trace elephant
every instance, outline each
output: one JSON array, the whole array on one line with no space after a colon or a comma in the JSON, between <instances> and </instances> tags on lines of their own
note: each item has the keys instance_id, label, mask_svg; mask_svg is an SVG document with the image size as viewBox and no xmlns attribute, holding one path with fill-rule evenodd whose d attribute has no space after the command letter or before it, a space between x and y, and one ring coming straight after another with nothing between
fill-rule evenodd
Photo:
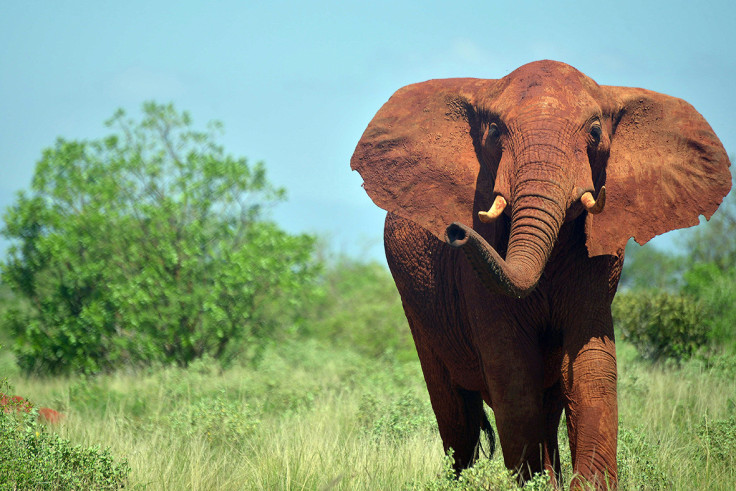
<instances>
[{"instance_id":1,"label":"elephant","mask_svg":"<svg viewBox=\"0 0 736 491\"><path fill-rule=\"evenodd\" d=\"M360 172L365 190L375 204L387 211L384 232L385 254L411 330L445 452L452 448L456 473L475 463L481 430L488 431L483 402L492 408L504 461L522 483L535 473L546 471L556 484L560 478L557 432L564 409L574 474L572 486L617 487L617 367L611 306L622 270L626 242L633 237L640 245L667 231L699 224L699 216L711 217L731 187L730 162L720 141L704 118L687 101L645 89L601 85L566 63L547 60L526 64L500 79L455 78L431 80L400 88L379 110L365 130L351 159L351 168Z\"/></svg>"}]
</instances>

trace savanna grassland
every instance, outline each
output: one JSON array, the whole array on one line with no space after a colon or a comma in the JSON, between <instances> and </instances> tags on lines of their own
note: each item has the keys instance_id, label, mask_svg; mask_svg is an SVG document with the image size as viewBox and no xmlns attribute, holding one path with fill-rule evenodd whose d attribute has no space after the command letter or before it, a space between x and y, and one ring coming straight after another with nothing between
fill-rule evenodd
<instances>
[{"instance_id":1,"label":"savanna grassland","mask_svg":"<svg viewBox=\"0 0 736 491\"><path fill-rule=\"evenodd\" d=\"M49 379L29 378L16 373L11 379L15 392L67 414L60 427L42 428L82 446L108 446L113 457L129 464L128 489L507 489L514 486L497 452L489 462L482 460L470 474L456 483L448 474L418 362L366 356L349 349L332 347L311 340L288 341L268 348L257 365L222 368L213 360L200 360L187 368L159 367L135 372L121 371L92 378L76 376ZM693 360L680 366L656 367L640 362L631 344L619 343L619 395L620 408L619 471L623 489L730 489L736 480L736 410L734 402L736 365L731 357L711 366ZM571 473L563 421L560 432L564 478L569 481ZM2 367L12 372L6 356Z\"/></svg>"},{"instance_id":2,"label":"savanna grassland","mask_svg":"<svg viewBox=\"0 0 736 491\"><path fill-rule=\"evenodd\" d=\"M107 123L114 133L99 141L57 141L38 162L32 184L3 215L5 237L13 244L0 265L0 393L22 396L35 405L29 414L10 403L0 413L0 489L149 489L153 490L250 489L515 489L517 481L503 466L499 444L491 457L487 443L480 447L481 459L456 480L442 447L414 347L391 276L382 264L332 255L310 235L290 235L268 220L264 210L285 198L285 191L267 182L264 165L229 156L215 142L216 133L193 131L190 116L165 105L146 103L140 123L119 112ZM613 313L617 331L619 407L618 478L622 489L734 489L736 471L736 203L732 193L711 221L681 237L676 253L631 244ZM572 474L564 420L559 427L563 484L569 484ZM37 421L40 407L56 409L65 416L57 426ZM524 489L549 489L544 474L527 483Z\"/></svg>"}]
</instances>

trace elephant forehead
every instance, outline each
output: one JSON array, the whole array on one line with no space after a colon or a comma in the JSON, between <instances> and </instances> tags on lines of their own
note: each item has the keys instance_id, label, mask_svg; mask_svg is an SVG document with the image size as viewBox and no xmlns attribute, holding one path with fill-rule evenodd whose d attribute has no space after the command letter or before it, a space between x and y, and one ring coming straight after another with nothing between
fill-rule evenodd
<instances>
[{"instance_id":1,"label":"elephant forehead","mask_svg":"<svg viewBox=\"0 0 736 491\"><path fill-rule=\"evenodd\" d=\"M566 64L547 60L528 64L516 70L502 79L502 93L494 101L496 111L506 118L515 119L530 113L542 116L555 116L575 119L589 116L590 111L596 109L600 88L594 81L574 68Z\"/></svg>"},{"instance_id":2,"label":"elephant forehead","mask_svg":"<svg viewBox=\"0 0 736 491\"><path fill-rule=\"evenodd\" d=\"M547 92L556 92L565 87L580 90L589 90L598 86L592 79L573 67L564 63L546 60L526 64L515 70L502 79L511 87L531 95Z\"/></svg>"},{"instance_id":3,"label":"elephant forehead","mask_svg":"<svg viewBox=\"0 0 736 491\"><path fill-rule=\"evenodd\" d=\"M563 104L558 97L545 95L537 98L534 102L535 107L542 111L549 112L554 112L563 109Z\"/></svg>"}]
</instances>

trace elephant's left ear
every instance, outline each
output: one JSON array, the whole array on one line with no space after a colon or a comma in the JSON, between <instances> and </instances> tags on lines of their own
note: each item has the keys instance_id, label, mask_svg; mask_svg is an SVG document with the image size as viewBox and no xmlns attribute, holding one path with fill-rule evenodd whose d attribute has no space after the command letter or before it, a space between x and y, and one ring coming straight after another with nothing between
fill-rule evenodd
<instances>
[{"instance_id":1,"label":"elephant's left ear","mask_svg":"<svg viewBox=\"0 0 736 491\"><path fill-rule=\"evenodd\" d=\"M590 256L620 253L631 236L641 245L655 236L671 230L697 225L701 214L709 219L716 210L731 187L730 162L720 141L704 118L690 105L683 100L643 89L602 86L609 98L609 109L613 122L613 132L605 179L607 195L604 211L597 215L588 215L586 225L588 251Z\"/></svg>"},{"instance_id":2,"label":"elephant's left ear","mask_svg":"<svg viewBox=\"0 0 736 491\"><path fill-rule=\"evenodd\" d=\"M360 140L351 159L351 167L363 176L365 190L379 207L419 224L443 241L446 226L455 221L473 224L479 210L474 206L491 206L493 182L481 166L476 150L478 138L474 102L479 95L486 94L494 87L495 80L465 79L442 79L413 84L398 90L378 112L368 126ZM479 180L485 184L478 187Z\"/></svg>"}]
</instances>

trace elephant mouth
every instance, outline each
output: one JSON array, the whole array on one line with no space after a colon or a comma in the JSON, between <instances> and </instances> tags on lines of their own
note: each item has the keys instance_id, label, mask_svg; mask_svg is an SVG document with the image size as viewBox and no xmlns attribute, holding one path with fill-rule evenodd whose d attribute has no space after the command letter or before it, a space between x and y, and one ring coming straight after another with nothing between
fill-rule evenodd
<instances>
[{"instance_id":1,"label":"elephant mouth","mask_svg":"<svg viewBox=\"0 0 736 491\"><path fill-rule=\"evenodd\" d=\"M515 298L524 298L534 290L541 276L563 220L565 212L561 208L558 212L544 211L541 215L546 217L532 216L515 217L512 221L512 235L506 260L480 235L471 228L458 222L454 222L445 229L445 240L451 247L462 250L481 281L490 292L503 294ZM578 189L572 198L572 202L579 202L588 213L597 214L603 211L606 199L605 187L602 187L597 198L593 198L592 192ZM501 215L506 207L506 201L502 196L497 196L492 207L487 212L479 211L479 219L485 223L493 222ZM518 246L512 252L514 239ZM520 238L513 239L515 231Z\"/></svg>"},{"instance_id":2,"label":"elephant mouth","mask_svg":"<svg viewBox=\"0 0 736 491\"><path fill-rule=\"evenodd\" d=\"M513 298L524 298L532 292L538 282L540 274L529 273L521 262L506 262L487 241L472 229L456 221L447 227L445 234L445 240L451 247L462 250L479 278L489 291L493 293L500 293Z\"/></svg>"}]
</instances>

